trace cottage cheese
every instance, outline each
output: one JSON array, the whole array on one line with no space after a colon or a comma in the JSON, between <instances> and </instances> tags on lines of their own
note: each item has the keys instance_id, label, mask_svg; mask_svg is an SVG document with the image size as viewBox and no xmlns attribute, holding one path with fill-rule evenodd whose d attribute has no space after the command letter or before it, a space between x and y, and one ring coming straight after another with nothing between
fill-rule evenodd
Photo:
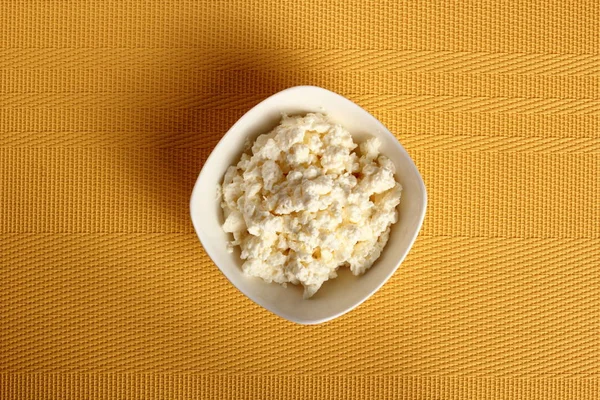
<instances>
[{"instance_id":1,"label":"cottage cheese","mask_svg":"<svg viewBox=\"0 0 600 400\"><path fill-rule=\"evenodd\" d=\"M327 279L335 278L339 266L348 266L354 275L363 274L377 259L388 240L391 225L397 221L397 206L400 201L402 187L394 178L395 166L389 159L379 153L380 141L374 137L357 146L348 131L339 125L333 123L324 115L311 113L304 116L284 116L279 126L269 133L261 135L241 158L237 165L229 167L225 174L221 188L222 200L221 204L225 219L223 230L234 234L228 248L240 247L244 274L261 278L268 282L303 284L305 298L311 297Z\"/></svg>"}]
</instances>

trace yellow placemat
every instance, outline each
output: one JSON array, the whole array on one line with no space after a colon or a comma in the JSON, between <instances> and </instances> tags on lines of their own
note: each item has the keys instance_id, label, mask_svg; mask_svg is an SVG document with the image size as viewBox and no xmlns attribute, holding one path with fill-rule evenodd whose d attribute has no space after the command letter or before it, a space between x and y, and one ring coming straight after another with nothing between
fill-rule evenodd
<instances>
[{"instance_id":1,"label":"yellow placemat","mask_svg":"<svg viewBox=\"0 0 600 400\"><path fill-rule=\"evenodd\" d=\"M600 1L443 2L366 1L6 1L0 5L0 399L122 398L306 399L310 398L501 399L599 399L600 379ZM204 160L228 127L255 103L278 90L300 84L314 84L339 92L366 108L397 134L421 170L429 192L429 206L422 233L402 267L378 293L350 314L318 327L295 326L254 305L230 285L202 251L188 218L188 196Z\"/></svg>"}]
</instances>

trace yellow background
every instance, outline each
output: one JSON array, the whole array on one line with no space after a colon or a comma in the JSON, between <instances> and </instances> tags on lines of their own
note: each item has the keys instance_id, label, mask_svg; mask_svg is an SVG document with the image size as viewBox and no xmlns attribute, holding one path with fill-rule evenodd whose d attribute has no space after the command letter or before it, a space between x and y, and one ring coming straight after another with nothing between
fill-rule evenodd
<instances>
[{"instance_id":1,"label":"yellow background","mask_svg":"<svg viewBox=\"0 0 600 400\"><path fill-rule=\"evenodd\" d=\"M311 398L500 399L542 398L599 399L600 379L600 1L466 1L446 2L362 1L31 1L1 1L0 7L0 398L123 398L306 399ZM423 229L406 261L386 285L358 309L334 321L313 327L293 325L259 308L230 285L203 252L187 216L190 191L204 160L228 127L257 102L280 89L310 83L336 91L363 106L396 133L420 169L429 192L429 205Z\"/></svg>"}]
</instances>

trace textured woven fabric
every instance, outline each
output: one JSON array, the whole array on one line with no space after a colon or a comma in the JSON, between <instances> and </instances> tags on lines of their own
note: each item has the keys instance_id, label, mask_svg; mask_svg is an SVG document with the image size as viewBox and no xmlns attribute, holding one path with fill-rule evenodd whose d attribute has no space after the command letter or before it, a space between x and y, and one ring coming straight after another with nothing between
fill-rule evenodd
<instances>
[{"instance_id":1,"label":"textured woven fabric","mask_svg":"<svg viewBox=\"0 0 600 400\"><path fill-rule=\"evenodd\" d=\"M352 0L338 1L15 1L0 2L0 399L86 398L353 399L600 399L600 1L471 1L417 2ZM188 217L189 194L203 162L222 135L249 108L273 92L299 84L313 84L336 91L363 106L393 131L414 159L428 187L429 205L421 235L403 265L381 290L350 314L320 326L298 326L276 317L245 298L220 273L201 248Z\"/></svg>"}]
</instances>

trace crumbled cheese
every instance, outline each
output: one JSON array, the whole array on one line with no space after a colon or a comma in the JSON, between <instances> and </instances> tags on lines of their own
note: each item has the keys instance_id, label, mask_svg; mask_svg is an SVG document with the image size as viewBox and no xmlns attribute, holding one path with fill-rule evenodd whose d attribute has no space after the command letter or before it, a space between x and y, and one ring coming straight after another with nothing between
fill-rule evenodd
<instances>
[{"instance_id":1,"label":"crumbled cheese","mask_svg":"<svg viewBox=\"0 0 600 400\"><path fill-rule=\"evenodd\" d=\"M402 187L394 178L395 166L389 159L379 153L380 143L374 136L360 145L359 152L349 132L323 115L311 113L300 117L284 116L279 126L269 133L259 136L253 144L245 146L250 153L244 153L236 166L229 167L225 174L221 190L222 206L225 219L223 231L232 233L234 240L229 243L229 251L238 245L241 249L242 269L248 275L262 278L268 282L303 284L305 298L311 297L327 279L335 278L339 266L348 266L355 275L363 274L377 260L388 240L391 225L397 221L397 206L400 201Z\"/></svg>"}]
</instances>

